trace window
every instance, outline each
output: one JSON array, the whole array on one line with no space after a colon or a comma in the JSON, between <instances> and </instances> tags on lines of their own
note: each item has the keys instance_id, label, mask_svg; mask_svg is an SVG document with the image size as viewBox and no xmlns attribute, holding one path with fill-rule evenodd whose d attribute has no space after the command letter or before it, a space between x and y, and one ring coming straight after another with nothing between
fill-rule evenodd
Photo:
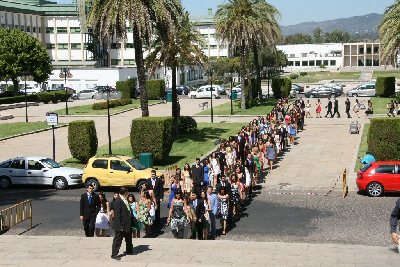
<instances>
[{"instance_id":1,"label":"window","mask_svg":"<svg viewBox=\"0 0 400 267\"><path fill-rule=\"evenodd\" d=\"M123 161L117 160L111 160L111 169L113 170L122 171L129 172L127 171L131 170L131 168L128 164Z\"/></svg>"},{"instance_id":2,"label":"window","mask_svg":"<svg viewBox=\"0 0 400 267\"><path fill-rule=\"evenodd\" d=\"M10 166L11 162L12 161L6 161L1 163L0 164L0 168L8 168Z\"/></svg>"},{"instance_id":3,"label":"window","mask_svg":"<svg viewBox=\"0 0 400 267\"><path fill-rule=\"evenodd\" d=\"M295 57L295 54L289 54L291 55L288 57L293 58Z\"/></svg>"},{"instance_id":4,"label":"window","mask_svg":"<svg viewBox=\"0 0 400 267\"><path fill-rule=\"evenodd\" d=\"M293 61L288 61L288 66L293 66Z\"/></svg>"},{"instance_id":5,"label":"window","mask_svg":"<svg viewBox=\"0 0 400 267\"><path fill-rule=\"evenodd\" d=\"M5 28L6 26L6 24L1 24L1 28Z\"/></svg>"},{"instance_id":6,"label":"window","mask_svg":"<svg viewBox=\"0 0 400 267\"><path fill-rule=\"evenodd\" d=\"M364 61L362 60L358 60L358 66L364 66Z\"/></svg>"},{"instance_id":7,"label":"window","mask_svg":"<svg viewBox=\"0 0 400 267\"><path fill-rule=\"evenodd\" d=\"M128 27L127 30L127 32L133 32L133 28L132 27Z\"/></svg>"},{"instance_id":8,"label":"window","mask_svg":"<svg viewBox=\"0 0 400 267\"><path fill-rule=\"evenodd\" d=\"M41 33L41 27L38 27L38 33Z\"/></svg>"},{"instance_id":9,"label":"window","mask_svg":"<svg viewBox=\"0 0 400 267\"><path fill-rule=\"evenodd\" d=\"M80 33L81 31L80 27L70 27L70 32L73 33Z\"/></svg>"},{"instance_id":10,"label":"window","mask_svg":"<svg viewBox=\"0 0 400 267\"><path fill-rule=\"evenodd\" d=\"M23 31L25 31L25 26L20 26L20 30Z\"/></svg>"},{"instance_id":11,"label":"window","mask_svg":"<svg viewBox=\"0 0 400 267\"><path fill-rule=\"evenodd\" d=\"M135 64L135 60L133 59L125 59L124 61L124 65L134 65Z\"/></svg>"},{"instance_id":12,"label":"window","mask_svg":"<svg viewBox=\"0 0 400 267\"><path fill-rule=\"evenodd\" d=\"M372 47L367 47L366 54L371 54L372 52Z\"/></svg>"},{"instance_id":13,"label":"window","mask_svg":"<svg viewBox=\"0 0 400 267\"><path fill-rule=\"evenodd\" d=\"M46 46L47 49L55 49L55 44L49 43L47 43Z\"/></svg>"},{"instance_id":14,"label":"window","mask_svg":"<svg viewBox=\"0 0 400 267\"><path fill-rule=\"evenodd\" d=\"M307 53L302 53L301 56L303 57L307 57Z\"/></svg>"},{"instance_id":15,"label":"window","mask_svg":"<svg viewBox=\"0 0 400 267\"><path fill-rule=\"evenodd\" d=\"M295 66L300 66L300 61L295 61Z\"/></svg>"},{"instance_id":16,"label":"window","mask_svg":"<svg viewBox=\"0 0 400 267\"><path fill-rule=\"evenodd\" d=\"M28 169L31 170L40 170L44 167L43 166L40 162L33 160L28 160Z\"/></svg>"},{"instance_id":17,"label":"window","mask_svg":"<svg viewBox=\"0 0 400 267\"><path fill-rule=\"evenodd\" d=\"M336 66L336 60L330 60L330 66Z\"/></svg>"},{"instance_id":18,"label":"window","mask_svg":"<svg viewBox=\"0 0 400 267\"><path fill-rule=\"evenodd\" d=\"M320 66L322 63L322 61L320 60L316 60L316 66Z\"/></svg>"},{"instance_id":19,"label":"window","mask_svg":"<svg viewBox=\"0 0 400 267\"><path fill-rule=\"evenodd\" d=\"M210 49L216 49L217 47L217 45L210 45Z\"/></svg>"},{"instance_id":20,"label":"window","mask_svg":"<svg viewBox=\"0 0 400 267\"><path fill-rule=\"evenodd\" d=\"M80 50L81 48L81 44L79 43L72 43L71 46L71 50Z\"/></svg>"},{"instance_id":21,"label":"window","mask_svg":"<svg viewBox=\"0 0 400 267\"><path fill-rule=\"evenodd\" d=\"M119 43L111 43L111 49L120 49L121 48L121 44Z\"/></svg>"},{"instance_id":22,"label":"window","mask_svg":"<svg viewBox=\"0 0 400 267\"><path fill-rule=\"evenodd\" d=\"M54 27L46 27L46 33L54 33Z\"/></svg>"},{"instance_id":23,"label":"window","mask_svg":"<svg viewBox=\"0 0 400 267\"><path fill-rule=\"evenodd\" d=\"M375 171L375 173L381 173L390 174L394 174L395 172L395 166L394 164L392 165L380 165Z\"/></svg>"},{"instance_id":24,"label":"window","mask_svg":"<svg viewBox=\"0 0 400 267\"><path fill-rule=\"evenodd\" d=\"M64 49L68 49L68 44L66 43L59 43L58 45L58 49L63 50Z\"/></svg>"},{"instance_id":25,"label":"window","mask_svg":"<svg viewBox=\"0 0 400 267\"><path fill-rule=\"evenodd\" d=\"M13 161L10 167L10 168L17 169L25 169L25 160L21 159L17 159Z\"/></svg>"},{"instance_id":26,"label":"window","mask_svg":"<svg viewBox=\"0 0 400 267\"><path fill-rule=\"evenodd\" d=\"M67 27L57 27L57 33L67 33Z\"/></svg>"},{"instance_id":27,"label":"window","mask_svg":"<svg viewBox=\"0 0 400 267\"><path fill-rule=\"evenodd\" d=\"M308 66L308 61L302 61L302 66Z\"/></svg>"},{"instance_id":28,"label":"window","mask_svg":"<svg viewBox=\"0 0 400 267\"><path fill-rule=\"evenodd\" d=\"M134 48L134 43L126 43L125 47L128 48Z\"/></svg>"},{"instance_id":29,"label":"window","mask_svg":"<svg viewBox=\"0 0 400 267\"><path fill-rule=\"evenodd\" d=\"M379 66L379 59L374 59L373 62L373 66Z\"/></svg>"},{"instance_id":30,"label":"window","mask_svg":"<svg viewBox=\"0 0 400 267\"><path fill-rule=\"evenodd\" d=\"M360 47L359 50L359 55L363 55L364 53L364 47Z\"/></svg>"},{"instance_id":31,"label":"window","mask_svg":"<svg viewBox=\"0 0 400 267\"><path fill-rule=\"evenodd\" d=\"M329 62L328 60L324 60L323 63L325 66L328 66Z\"/></svg>"},{"instance_id":32,"label":"window","mask_svg":"<svg viewBox=\"0 0 400 267\"><path fill-rule=\"evenodd\" d=\"M32 32L35 33L36 33L36 27L32 27Z\"/></svg>"},{"instance_id":33,"label":"window","mask_svg":"<svg viewBox=\"0 0 400 267\"><path fill-rule=\"evenodd\" d=\"M26 32L30 33L31 31L31 27L30 26L26 26Z\"/></svg>"},{"instance_id":34,"label":"window","mask_svg":"<svg viewBox=\"0 0 400 267\"><path fill-rule=\"evenodd\" d=\"M120 59L111 59L111 65L120 65L121 61Z\"/></svg>"},{"instance_id":35,"label":"window","mask_svg":"<svg viewBox=\"0 0 400 267\"><path fill-rule=\"evenodd\" d=\"M315 62L316 61L313 60L309 61L309 66L315 66Z\"/></svg>"},{"instance_id":36,"label":"window","mask_svg":"<svg viewBox=\"0 0 400 267\"><path fill-rule=\"evenodd\" d=\"M374 48L374 54L379 54L379 47L377 46L375 47Z\"/></svg>"},{"instance_id":37,"label":"window","mask_svg":"<svg viewBox=\"0 0 400 267\"><path fill-rule=\"evenodd\" d=\"M107 169L108 167L108 160L104 160L98 159L99 160L95 160L92 164L93 169L94 168Z\"/></svg>"}]
</instances>

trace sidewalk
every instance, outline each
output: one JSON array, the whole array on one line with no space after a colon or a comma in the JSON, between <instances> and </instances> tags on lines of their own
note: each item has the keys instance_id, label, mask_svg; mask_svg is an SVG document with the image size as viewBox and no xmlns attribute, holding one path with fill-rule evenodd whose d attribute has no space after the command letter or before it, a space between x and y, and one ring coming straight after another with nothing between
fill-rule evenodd
<instances>
[{"instance_id":1,"label":"sidewalk","mask_svg":"<svg viewBox=\"0 0 400 267\"><path fill-rule=\"evenodd\" d=\"M36 236L0 236L0 251L2 256L0 260L0 266L106 266L201 266L348 266L398 266L399 256L396 246L378 247L355 245L317 244L266 242L224 241L219 240L209 241L165 239L133 239L135 255L126 255L118 262L110 258L112 238L92 238L60 236L56 237ZM123 244L120 250L121 254L125 249Z\"/></svg>"}]
</instances>

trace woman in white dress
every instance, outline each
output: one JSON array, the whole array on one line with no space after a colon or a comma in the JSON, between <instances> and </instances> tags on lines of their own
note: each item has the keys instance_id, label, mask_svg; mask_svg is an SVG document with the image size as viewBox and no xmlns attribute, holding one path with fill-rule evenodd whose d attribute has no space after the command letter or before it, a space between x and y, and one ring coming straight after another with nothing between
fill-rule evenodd
<instances>
[{"instance_id":1,"label":"woman in white dress","mask_svg":"<svg viewBox=\"0 0 400 267\"><path fill-rule=\"evenodd\" d=\"M101 205L101 207L99 213L98 213L96 218L95 225L96 236L99 237L103 237L107 236L106 233L109 228L110 222L110 208L109 203L106 198L104 193L100 191L99 198Z\"/></svg>"},{"instance_id":2,"label":"woman in white dress","mask_svg":"<svg viewBox=\"0 0 400 267\"><path fill-rule=\"evenodd\" d=\"M217 183L217 178L219 175L221 171L220 172L220 167L219 160L216 156L216 154L217 153L213 152L211 158L212 171L214 175L213 184L216 185Z\"/></svg>"},{"instance_id":3,"label":"woman in white dress","mask_svg":"<svg viewBox=\"0 0 400 267\"><path fill-rule=\"evenodd\" d=\"M307 100L306 107L305 112L306 110L306 118L312 118L312 116L310 112L311 106L311 104L309 100Z\"/></svg>"}]
</instances>

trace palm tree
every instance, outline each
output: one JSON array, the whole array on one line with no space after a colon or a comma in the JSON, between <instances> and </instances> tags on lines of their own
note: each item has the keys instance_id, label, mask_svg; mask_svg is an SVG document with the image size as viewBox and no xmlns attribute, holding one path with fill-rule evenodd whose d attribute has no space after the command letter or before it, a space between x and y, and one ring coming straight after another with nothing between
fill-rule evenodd
<instances>
[{"instance_id":1,"label":"palm tree","mask_svg":"<svg viewBox=\"0 0 400 267\"><path fill-rule=\"evenodd\" d=\"M176 22L176 35L168 35L164 30L166 25L159 25L161 26L158 30L158 37L155 39L150 48L150 52L146 59L147 66L150 72L153 73L162 66L164 65L172 69L172 115L175 119L179 117L179 109L177 101L176 79L177 69L185 65L201 65L205 62L206 57L201 48L203 40L199 32L195 29L189 19L189 13L181 9L178 13L179 15Z\"/></svg>"},{"instance_id":2,"label":"palm tree","mask_svg":"<svg viewBox=\"0 0 400 267\"><path fill-rule=\"evenodd\" d=\"M381 53L381 61L384 63L390 63L388 64L394 63L395 67L397 64L396 60L399 53L400 43L400 34L399 36L400 28L400 0L397 0L395 3L387 8L384 14L384 16L379 26L380 40L383 46Z\"/></svg>"},{"instance_id":3,"label":"palm tree","mask_svg":"<svg viewBox=\"0 0 400 267\"><path fill-rule=\"evenodd\" d=\"M140 90L140 99L143 118L149 116L148 103L148 99L146 87L146 74L143 52L143 45L150 46L150 41L153 36L154 30L154 25L162 23L169 26L164 29L169 34L175 34L174 21L174 5L171 4L178 1L156 0L149 1L147 0L89 0L91 7L88 17L88 22L92 27L94 32L98 34L100 38L109 43L114 38L118 41L126 42L127 38L127 21L133 29L133 35L135 54L135 59L138 77L138 82Z\"/></svg>"},{"instance_id":4,"label":"palm tree","mask_svg":"<svg viewBox=\"0 0 400 267\"><path fill-rule=\"evenodd\" d=\"M222 42L226 41L231 45L234 50L239 50L240 56L240 69L242 92L245 92L245 80L248 79L249 72L245 70L246 60L246 56L250 49L254 45L264 45L271 44L270 38L274 36L274 41L279 32L276 29L277 25L275 17L278 14L276 9L265 2L265 0L229 0L228 3L219 6L216 13L215 20L217 35ZM242 93L241 106L242 110L246 108L246 98L245 93Z\"/></svg>"}]
</instances>

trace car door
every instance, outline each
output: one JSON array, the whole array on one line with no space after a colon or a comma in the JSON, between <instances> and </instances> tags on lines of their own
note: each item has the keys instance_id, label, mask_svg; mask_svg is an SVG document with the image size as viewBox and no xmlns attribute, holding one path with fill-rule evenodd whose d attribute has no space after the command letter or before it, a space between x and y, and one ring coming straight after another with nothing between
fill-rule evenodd
<instances>
[{"instance_id":1,"label":"car door","mask_svg":"<svg viewBox=\"0 0 400 267\"><path fill-rule=\"evenodd\" d=\"M28 158L27 163L27 172L26 183L28 184L32 184L47 185L52 184L52 176L46 177L45 173L49 172L48 171L44 171L44 167L39 161L33 160L29 160Z\"/></svg>"},{"instance_id":2,"label":"car door","mask_svg":"<svg viewBox=\"0 0 400 267\"><path fill-rule=\"evenodd\" d=\"M25 184L27 181L27 177L26 162L24 158L16 158L18 159L14 159L10 166L8 171L10 179L13 184Z\"/></svg>"},{"instance_id":3,"label":"car door","mask_svg":"<svg viewBox=\"0 0 400 267\"><path fill-rule=\"evenodd\" d=\"M381 183L386 191L389 191L398 190L398 182L396 178L397 178L395 164L381 164L375 169L374 180Z\"/></svg>"},{"instance_id":4,"label":"car door","mask_svg":"<svg viewBox=\"0 0 400 267\"><path fill-rule=\"evenodd\" d=\"M375 90L375 86L373 84L369 84L365 86L365 95L368 96L375 96L376 92Z\"/></svg>"},{"instance_id":5,"label":"car door","mask_svg":"<svg viewBox=\"0 0 400 267\"><path fill-rule=\"evenodd\" d=\"M108 159L95 159L92 164L92 171L90 175L92 177L97 179L101 185L107 186L109 181L108 180Z\"/></svg>"},{"instance_id":6,"label":"car door","mask_svg":"<svg viewBox=\"0 0 400 267\"><path fill-rule=\"evenodd\" d=\"M133 186L134 184L134 180L132 177L132 170L130 166L125 162L124 161L115 159L116 160L110 160L110 167L108 170L108 185L113 186Z\"/></svg>"}]
</instances>

